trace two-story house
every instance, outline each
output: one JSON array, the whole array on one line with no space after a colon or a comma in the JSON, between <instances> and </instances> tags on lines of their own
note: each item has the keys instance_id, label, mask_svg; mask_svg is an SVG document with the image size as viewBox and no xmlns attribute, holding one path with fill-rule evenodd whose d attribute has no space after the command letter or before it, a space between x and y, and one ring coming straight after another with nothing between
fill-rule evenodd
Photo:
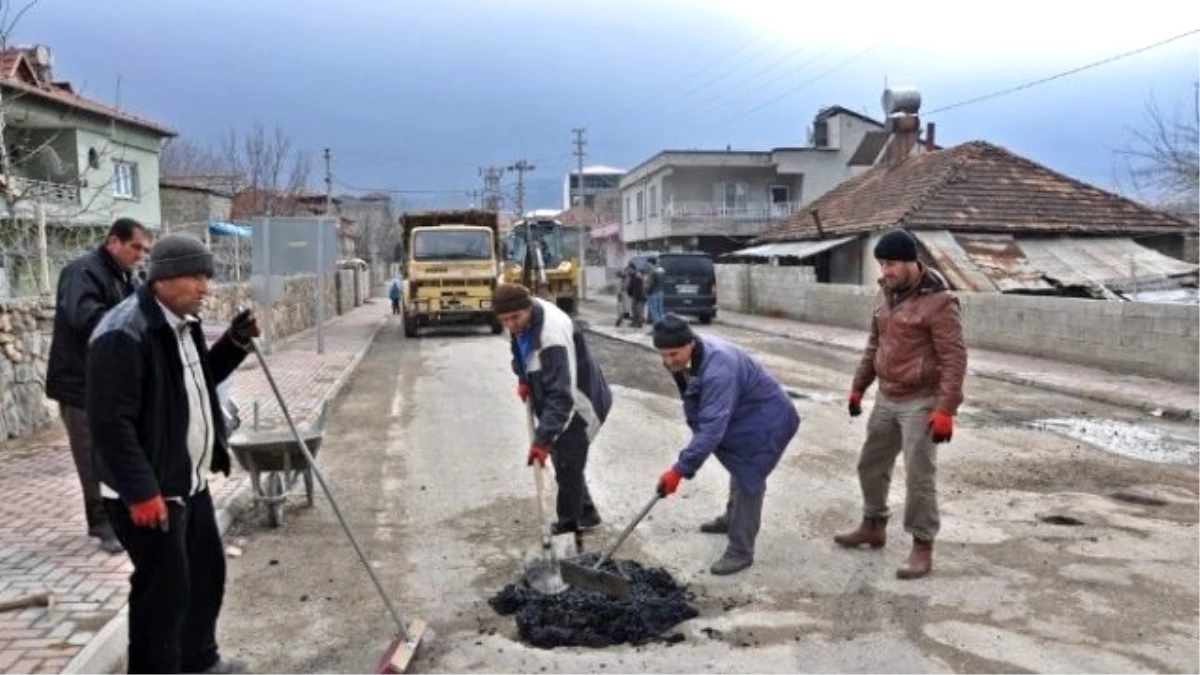
<instances>
[{"instance_id":1,"label":"two-story house","mask_svg":"<svg viewBox=\"0 0 1200 675\"><path fill-rule=\"evenodd\" d=\"M107 226L117 217L130 216L154 228L162 222L158 192L159 154L165 140L177 134L170 128L77 93L70 83L53 79L53 56L47 47L9 48L0 53L0 118L3 130L0 164L0 242L5 247L9 280L14 293L38 290L46 282L24 265L38 249L33 224L41 213L46 229L51 284L57 276L58 269L77 253L96 244Z\"/></svg>"},{"instance_id":2,"label":"two-story house","mask_svg":"<svg viewBox=\"0 0 1200 675\"><path fill-rule=\"evenodd\" d=\"M812 121L808 147L780 148L768 151L702 150L668 150L660 152L627 172L619 184L622 207L622 238L627 248L638 251L697 250L717 255L736 249L807 203L870 166L886 138L883 123L838 106L821 110Z\"/></svg>"}]
</instances>

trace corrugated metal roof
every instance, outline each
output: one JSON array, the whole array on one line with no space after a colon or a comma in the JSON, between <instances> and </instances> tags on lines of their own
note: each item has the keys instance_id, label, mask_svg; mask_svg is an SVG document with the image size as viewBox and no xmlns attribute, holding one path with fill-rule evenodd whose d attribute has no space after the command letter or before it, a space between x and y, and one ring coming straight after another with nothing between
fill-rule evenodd
<instances>
[{"instance_id":1,"label":"corrugated metal roof","mask_svg":"<svg viewBox=\"0 0 1200 675\"><path fill-rule=\"evenodd\" d=\"M1146 284L1176 277L1186 277L1197 273L1197 265L1175 259L1138 244L1127 237L1080 238L1057 237L1053 238L1019 238L1018 242L1027 259L1047 277L1064 286L1085 286L1102 285L1112 288L1123 289L1138 284Z\"/></svg>"},{"instance_id":2,"label":"corrugated metal roof","mask_svg":"<svg viewBox=\"0 0 1200 675\"><path fill-rule=\"evenodd\" d=\"M857 238L853 236L829 240L774 243L756 246L731 252L725 255L733 257L793 257L803 259L837 247Z\"/></svg>"}]
</instances>

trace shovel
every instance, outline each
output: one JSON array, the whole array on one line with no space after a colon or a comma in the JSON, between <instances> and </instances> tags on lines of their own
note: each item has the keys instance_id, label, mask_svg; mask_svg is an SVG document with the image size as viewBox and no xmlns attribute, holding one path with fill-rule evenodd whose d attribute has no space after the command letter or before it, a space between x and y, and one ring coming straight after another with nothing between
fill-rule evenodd
<instances>
[{"instance_id":1,"label":"shovel","mask_svg":"<svg viewBox=\"0 0 1200 675\"><path fill-rule=\"evenodd\" d=\"M572 587L600 592L623 600L630 596L629 581L618 574L603 571L599 568L609 560L636 527L663 496L656 491L654 495L637 516L625 529L617 539L602 556L592 568L575 562L564 560L561 564L561 575L563 580Z\"/></svg>"},{"instance_id":2,"label":"shovel","mask_svg":"<svg viewBox=\"0 0 1200 675\"><path fill-rule=\"evenodd\" d=\"M537 592L544 594L554 594L564 591L567 587L560 575L558 559L552 541L551 530L546 521L544 509L544 467L536 462L532 466L535 481L540 534L541 532L541 557L528 563L526 567L525 576L526 583ZM534 434L534 426L532 406L526 402L527 425L531 444Z\"/></svg>"}]
</instances>

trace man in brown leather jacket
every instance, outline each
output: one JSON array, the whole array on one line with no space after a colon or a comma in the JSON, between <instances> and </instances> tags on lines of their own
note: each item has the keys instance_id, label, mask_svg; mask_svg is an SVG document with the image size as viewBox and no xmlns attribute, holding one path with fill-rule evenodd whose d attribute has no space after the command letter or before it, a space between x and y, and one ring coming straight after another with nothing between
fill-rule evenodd
<instances>
[{"instance_id":1,"label":"man in brown leather jacket","mask_svg":"<svg viewBox=\"0 0 1200 675\"><path fill-rule=\"evenodd\" d=\"M906 476L904 530L913 536L913 548L905 565L896 571L901 580L924 577L931 569L933 543L940 525L936 492L936 444L950 441L953 431L953 419L963 399L962 391L967 359L961 328L959 300L950 293L946 280L917 261L917 241L908 231L899 228L881 237L874 252L881 269L881 291L875 308L869 340L853 381L848 406L851 417L860 415L863 392L878 378L879 388L867 425L867 435L857 468L864 502L863 521L855 531L833 537L841 547L884 547L889 513L887 502L891 477L897 455L903 451Z\"/></svg>"}]
</instances>

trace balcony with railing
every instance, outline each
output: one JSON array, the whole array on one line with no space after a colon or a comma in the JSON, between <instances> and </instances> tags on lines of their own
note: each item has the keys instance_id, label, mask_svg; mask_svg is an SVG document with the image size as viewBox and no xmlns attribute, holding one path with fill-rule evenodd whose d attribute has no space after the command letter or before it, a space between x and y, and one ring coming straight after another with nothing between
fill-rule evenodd
<instances>
[{"instance_id":1,"label":"balcony with railing","mask_svg":"<svg viewBox=\"0 0 1200 675\"><path fill-rule=\"evenodd\" d=\"M22 201L41 202L48 205L79 205L81 201L81 192L78 184L59 183L13 176L13 188Z\"/></svg>"},{"instance_id":2,"label":"balcony with railing","mask_svg":"<svg viewBox=\"0 0 1200 675\"><path fill-rule=\"evenodd\" d=\"M754 236L798 210L801 205L797 202L721 202L677 201L664 204L662 210L663 224L672 236L720 235L735 236Z\"/></svg>"}]
</instances>

